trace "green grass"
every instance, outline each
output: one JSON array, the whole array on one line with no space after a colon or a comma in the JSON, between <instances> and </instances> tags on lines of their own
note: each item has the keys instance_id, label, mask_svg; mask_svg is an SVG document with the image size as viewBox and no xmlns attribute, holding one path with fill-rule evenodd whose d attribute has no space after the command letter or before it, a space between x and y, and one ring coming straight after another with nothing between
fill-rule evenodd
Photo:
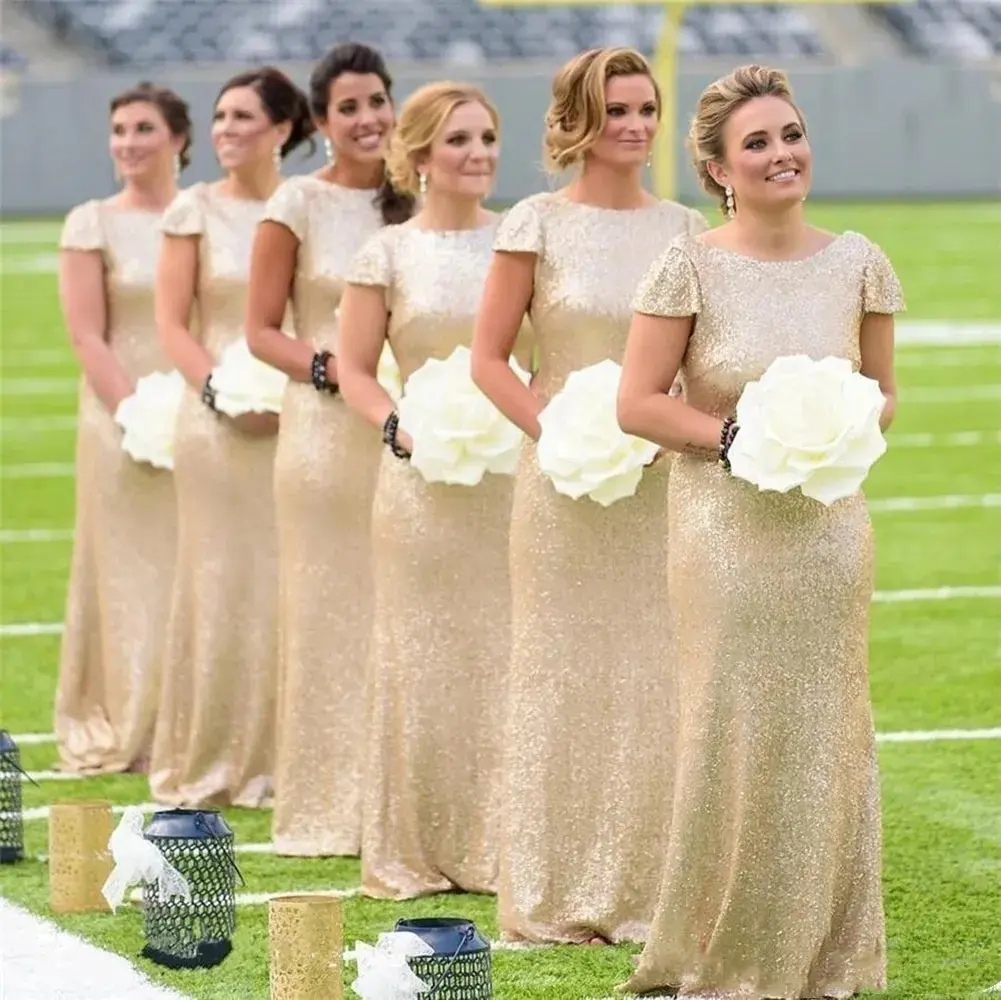
<instances>
[{"instance_id":1,"label":"green grass","mask_svg":"<svg viewBox=\"0 0 1001 1000\"><path fill-rule=\"evenodd\" d=\"M1001 740L881 743L890 988L887 1000L970 998L1001 979ZM871 673L876 724L879 732L1001 727L1001 648L996 599L876 603L872 610ZM876 467L866 489L871 499L1001 494L1000 404L997 399L963 399L964 386L1001 384L1001 345L900 347L901 408L887 457ZM64 340L50 263L57 229L52 223L5 225L0 244L4 430L0 458L4 467L73 462L74 434L71 424L39 430L23 420L74 415L76 365ZM813 222L833 230L856 229L883 245L899 272L914 320L1001 323L1001 284L997 276L997 234L1001 226L1001 205L822 204L809 206ZM1001 584L1001 510L994 506L874 513L878 556L877 588L884 591ZM529 952L499 952L494 959L497 1000L580 1000L607 996L628 973L634 948L561 948ZM58 637L0 638L0 723L16 733L49 731L57 669ZM70 542L0 544L3 623L61 620ZM173 974L136 959L149 976L201 1000L254 1000L267 996L267 907L241 907L234 953L218 970ZM489 936L497 933L493 901L486 897L444 896L400 905L353 898L344 902L346 940L372 940L402 915L462 914L473 918ZM72 526L73 479L4 477L0 486L0 528L10 530ZM357 886L360 870L356 860L305 861L255 854L238 858L250 893ZM121 804L149 799L143 777L117 776L78 782L48 783L25 790L28 808L61 799L104 797ZM134 959L142 947L141 916L128 907L120 914L55 918L61 926ZM30 860L0 871L1 894L48 917L45 863ZM269 840L268 812L226 811L240 844ZM56 757L52 744L25 746L24 761L33 771L51 767ZM29 855L46 851L46 824L26 824ZM956 390L950 401L908 404L908 391ZM948 444L944 436L972 430L989 433L978 447ZM905 437L932 433L938 444L904 447ZM53 382L27 394L25 380Z\"/></svg>"}]
</instances>

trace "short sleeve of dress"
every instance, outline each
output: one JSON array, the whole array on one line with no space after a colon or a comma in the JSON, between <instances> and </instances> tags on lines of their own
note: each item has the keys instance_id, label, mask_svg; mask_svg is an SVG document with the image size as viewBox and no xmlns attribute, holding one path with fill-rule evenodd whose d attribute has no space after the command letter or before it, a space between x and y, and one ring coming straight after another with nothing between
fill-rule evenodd
<instances>
[{"instance_id":1,"label":"short sleeve of dress","mask_svg":"<svg viewBox=\"0 0 1001 1000\"><path fill-rule=\"evenodd\" d=\"M280 185L266 204L262 220L276 222L290 230L300 243L304 241L307 229L308 215L308 206L306 192L296 178L290 178Z\"/></svg>"},{"instance_id":2,"label":"short sleeve of dress","mask_svg":"<svg viewBox=\"0 0 1001 1000\"><path fill-rule=\"evenodd\" d=\"M688 235L694 236L707 231L710 227L704 215L696 209L690 209L688 221Z\"/></svg>"},{"instance_id":3,"label":"short sleeve of dress","mask_svg":"<svg viewBox=\"0 0 1001 1000\"><path fill-rule=\"evenodd\" d=\"M633 306L634 312L663 317L680 317L696 315L701 311L701 298L697 271L689 255L676 240L650 266L640 283L634 297Z\"/></svg>"},{"instance_id":4,"label":"short sleeve of dress","mask_svg":"<svg viewBox=\"0 0 1001 1000\"><path fill-rule=\"evenodd\" d=\"M348 284L389 288L392 282L392 255L389 243L390 235L397 227L389 226L375 233L364 243L352 261L347 278Z\"/></svg>"},{"instance_id":5,"label":"short sleeve of dress","mask_svg":"<svg viewBox=\"0 0 1001 1000\"><path fill-rule=\"evenodd\" d=\"M201 185L197 185L180 192L166 209L163 214L160 225L161 232L170 235L184 236L199 235L203 232L204 226L203 211L198 192Z\"/></svg>"},{"instance_id":6,"label":"short sleeve of dress","mask_svg":"<svg viewBox=\"0 0 1001 1000\"><path fill-rule=\"evenodd\" d=\"M906 309L901 285L888 258L882 249L874 243L868 243L863 274L863 308L865 313L893 314Z\"/></svg>"},{"instance_id":7,"label":"short sleeve of dress","mask_svg":"<svg viewBox=\"0 0 1001 1000\"><path fill-rule=\"evenodd\" d=\"M103 249L105 245L99 214L99 204L97 200L90 200L72 209L68 214L65 220L60 240L60 249L90 251Z\"/></svg>"},{"instance_id":8,"label":"short sleeve of dress","mask_svg":"<svg viewBox=\"0 0 1001 1000\"><path fill-rule=\"evenodd\" d=\"M542 221L534 196L516 204L509 210L499 224L493 243L494 252L523 252L541 255L544 248L544 235Z\"/></svg>"}]
</instances>

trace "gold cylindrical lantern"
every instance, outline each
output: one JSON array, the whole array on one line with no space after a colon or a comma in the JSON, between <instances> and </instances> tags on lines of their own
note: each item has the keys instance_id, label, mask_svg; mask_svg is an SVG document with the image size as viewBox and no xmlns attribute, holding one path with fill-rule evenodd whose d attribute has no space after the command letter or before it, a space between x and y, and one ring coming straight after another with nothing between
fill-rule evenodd
<instances>
[{"instance_id":1,"label":"gold cylindrical lantern","mask_svg":"<svg viewBox=\"0 0 1001 1000\"><path fill-rule=\"evenodd\" d=\"M341 900L328 894L298 894L273 897L269 904L270 1000L342 1000L342 970L343 930Z\"/></svg>"},{"instance_id":2,"label":"gold cylindrical lantern","mask_svg":"<svg viewBox=\"0 0 1001 1000\"><path fill-rule=\"evenodd\" d=\"M101 890L114 865L108 846L114 828L111 803L106 801L73 801L54 804L50 809L49 830L49 879L51 908L56 913L111 912Z\"/></svg>"}]
</instances>

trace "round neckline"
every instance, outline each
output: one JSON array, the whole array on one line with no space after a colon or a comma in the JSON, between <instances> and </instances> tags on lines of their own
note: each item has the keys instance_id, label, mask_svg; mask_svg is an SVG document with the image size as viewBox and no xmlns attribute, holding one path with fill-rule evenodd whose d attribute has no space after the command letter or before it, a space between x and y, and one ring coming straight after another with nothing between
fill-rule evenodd
<instances>
[{"instance_id":1,"label":"round neckline","mask_svg":"<svg viewBox=\"0 0 1001 1000\"><path fill-rule=\"evenodd\" d=\"M493 213L491 218L482 225L467 228L457 229L427 229L415 224L412 226L412 230L418 233L436 236L455 236L472 235L481 233L493 227L497 224L499 217L498 213Z\"/></svg>"},{"instance_id":2,"label":"round neckline","mask_svg":"<svg viewBox=\"0 0 1001 1000\"><path fill-rule=\"evenodd\" d=\"M565 189L553 193L557 198L565 204L573 208L620 215L644 212L661 207L664 203L662 199L658 199L652 202L643 205L630 208L613 208L574 201L567 196Z\"/></svg>"},{"instance_id":3,"label":"round neckline","mask_svg":"<svg viewBox=\"0 0 1001 1000\"><path fill-rule=\"evenodd\" d=\"M205 183L205 193L217 199L235 204L256 205L261 205L266 204L271 196L259 199L245 198L240 197L220 191L220 182L214 182L210 183ZM273 194L282 186L283 180L272 193Z\"/></svg>"},{"instance_id":4,"label":"round neckline","mask_svg":"<svg viewBox=\"0 0 1001 1000\"><path fill-rule=\"evenodd\" d=\"M825 246L804 257L783 259L774 259L758 258L732 250L710 244L696 236L691 237L693 241L704 249L738 260L756 264L767 265L800 264L814 261L826 254L836 245L840 243L850 233L846 232L834 236Z\"/></svg>"},{"instance_id":5,"label":"round neckline","mask_svg":"<svg viewBox=\"0 0 1001 1000\"><path fill-rule=\"evenodd\" d=\"M99 204L106 210L112 213L126 215L130 214L147 215L162 215L168 206L161 208L124 207L115 205L112 200L117 196L113 196L100 200Z\"/></svg>"}]
</instances>

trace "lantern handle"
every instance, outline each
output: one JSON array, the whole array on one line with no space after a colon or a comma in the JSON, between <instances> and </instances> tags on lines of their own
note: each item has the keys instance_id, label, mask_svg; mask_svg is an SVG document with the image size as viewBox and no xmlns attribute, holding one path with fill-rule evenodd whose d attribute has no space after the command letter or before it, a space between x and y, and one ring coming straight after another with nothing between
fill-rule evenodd
<instances>
[{"instance_id":1,"label":"lantern handle","mask_svg":"<svg viewBox=\"0 0 1001 1000\"><path fill-rule=\"evenodd\" d=\"M445 969L433 984L429 986L426 995L429 999L433 998L439 987L442 986L458 958L460 953L465 945L472 939L474 932L474 928L471 923L463 932L459 943L455 951L451 957Z\"/></svg>"},{"instance_id":2,"label":"lantern handle","mask_svg":"<svg viewBox=\"0 0 1001 1000\"><path fill-rule=\"evenodd\" d=\"M212 839L221 839L211 829L205 821L202 813L199 812L194 819L194 825L205 831ZM236 874L239 877L241 885L246 886L246 882L240 870L235 861L235 857L227 855L227 859L230 863Z\"/></svg>"}]
</instances>

